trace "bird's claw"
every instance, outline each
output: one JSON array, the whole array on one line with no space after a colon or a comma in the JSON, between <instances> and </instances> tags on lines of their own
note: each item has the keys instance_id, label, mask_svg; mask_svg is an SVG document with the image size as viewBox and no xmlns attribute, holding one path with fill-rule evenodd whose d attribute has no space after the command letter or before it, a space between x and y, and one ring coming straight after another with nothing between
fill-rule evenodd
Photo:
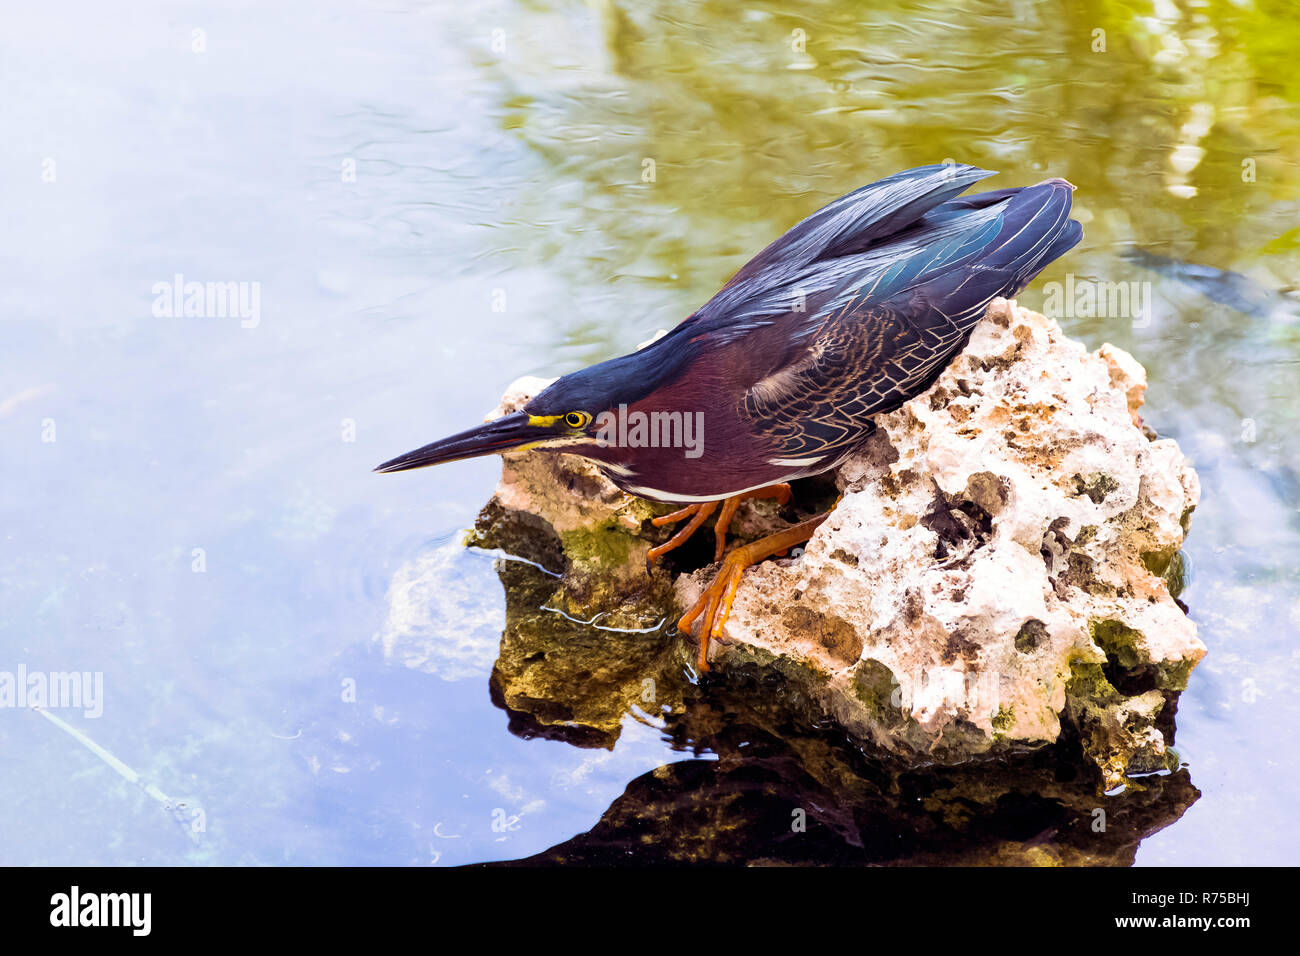
<instances>
[{"instance_id":1,"label":"bird's claw","mask_svg":"<svg viewBox=\"0 0 1300 956\"><path fill-rule=\"evenodd\" d=\"M710 641L720 639L745 570L768 557L785 552L792 547L807 541L816 529L828 516L827 512L756 541L734 548L724 559L714 579L691 608L679 619L678 630L696 637L699 641L698 668L701 672L709 671L708 654ZM701 618L698 631L693 631L691 625L697 617Z\"/></svg>"},{"instance_id":2,"label":"bird's claw","mask_svg":"<svg viewBox=\"0 0 1300 956\"><path fill-rule=\"evenodd\" d=\"M743 549L737 549L725 558L713 581L696 602L678 622L678 629L698 637L699 649L697 660L698 668L701 672L709 671L708 654L710 640L720 639L722 629L728 619L738 586L742 579L744 570L753 563L743 557L736 559ZM703 612L698 634L692 631L690 624Z\"/></svg>"},{"instance_id":3,"label":"bird's claw","mask_svg":"<svg viewBox=\"0 0 1300 956\"><path fill-rule=\"evenodd\" d=\"M657 527L681 521L689 517L691 520L665 543L651 549L647 556L648 565L666 553L679 547L692 536L710 515L721 505L722 509L714 526L715 538L715 561L721 561L725 550L726 538L731 523L741 502L748 499L773 498L782 506L789 502L792 488L784 482L742 493L723 500L691 504L677 511L651 519L651 524Z\"/></svg>"},{"instance_id":4,"label":"bird's claw","mask_svg":"<svg viewBox=\"0 0 1300 956\"><path fill-rule=\"evenodd\" d=\"M689 505L675 512L651 519L651 524L658 527L690 517L688 524L679 530L665 543L650 549L647 554L647 567L664 554L675 549L688 540L718 506L719 502L715 501Z\"/></svg>"}]
</instances>

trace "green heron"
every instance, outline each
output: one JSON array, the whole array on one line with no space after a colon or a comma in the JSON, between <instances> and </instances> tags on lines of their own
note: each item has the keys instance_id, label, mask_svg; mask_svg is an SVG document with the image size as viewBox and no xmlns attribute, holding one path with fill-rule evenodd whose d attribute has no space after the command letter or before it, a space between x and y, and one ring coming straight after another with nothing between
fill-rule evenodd
<instances>
[{"instance_id":1,"label":"green heron","mask_svg":"<svg viewBox=\"0 0 1300 956\"><path fill-rule=\"evenodd\" d=\"M1016 296L1040 271L1082 239L1082 226L1069 218L1073 186L1062 179L959 198L970 185L995 173L965 165L943 163L903 171L841 197L796 225L741 268L711 300L665 335L637 351L563 376L532 398L523 409L390 460L375 471L393 472L526 447L577 455L593 460L609 479L629 494L684 506L654 523L688 522L665 544L650 551L651 560L680 545L715 512L716 559L723 563L712 583L678 624L687 634L698 617L699 669L707 671L709 640L719 636L745 568L808 540L826 513L725 553L725 533L740 501L750 497L789 498L789 481L830 471L859 448L874 430L873 416L896 409L928 389L965 343L993 298Z\"/></svg>"}]
</instances>

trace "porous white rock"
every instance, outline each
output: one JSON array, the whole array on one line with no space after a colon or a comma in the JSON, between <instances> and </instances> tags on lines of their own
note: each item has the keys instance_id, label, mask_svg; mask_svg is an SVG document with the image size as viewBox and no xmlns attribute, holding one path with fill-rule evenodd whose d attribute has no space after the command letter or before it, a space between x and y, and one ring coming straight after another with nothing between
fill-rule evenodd
<instances>
[{"instance_id":1,"label":"porous white rock","mask_svg":"<svg viewBox=\"0 0 1300 956\"><path fill-rule=\"evenodd\" d=\"M1173 440L1149 440L1138 413L1146 386L1145 372L1133 358L1110 344L1090 353L1049 318L998 299L974 331L967 347L926 393L877 420L878 431L837 474L843 497L797 558L762 563L746 573L714 656L718 671L750 663L776 669L849 733L909 759L960 759L1001 747L1032 747L1056 740L1069 723L1110 786L1132 773L1162 769L1171 762L1161 716L1206 650L1166 585L1199 491L1196 474ZM679 603L689 607L713 573L709 567L676 581Z\"/></svg>"}]
</instances>

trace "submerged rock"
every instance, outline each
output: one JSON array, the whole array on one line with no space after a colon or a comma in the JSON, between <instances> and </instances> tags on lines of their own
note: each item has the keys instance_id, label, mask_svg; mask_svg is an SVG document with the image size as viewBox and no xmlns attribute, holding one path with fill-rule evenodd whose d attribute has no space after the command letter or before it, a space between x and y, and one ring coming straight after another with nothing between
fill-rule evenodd
<instances>
[{"instance_id":1,"label":"submerged rock","mask_svg":"<svg viewBox=\"0 0 1300 956\"><path fill-rule=\"evenodd\" d=\"M842 731L850 739L906 764L956 763L984 754L1031 750L1070 736L1110 788L1133 774L1174 769L1172 709L1204 647L1169 589L1182 567L1177 555L1199 492L1196 475L1172 440L1153 440L1138 414L1146 384L1141 365L1110 344L1090 354L1048 318L998 299L964 350L927 393L877 420L878 431L834 476L842 497L803 550L747 571L714 656L722 683L756 673L779 680L791 715ZM672 579L668 570L646 571L645 552L668 535L648 522L666 507L626 496L582 458L526 453L506 454L502 481L472 541L522 555L560 573L545 604L570 622L590 621L638 634L631 663L615 641L586 641L582 650L541 626L507 627L493 687L508 710L556 726L582 726L585 699L607 744L621 707L634 707L646 680L672 682L691 658L669 625L652 634L644 628L691 605L717 567L709 564ZM743 540L782 525L773 502L746 503L735 526ZM812 482L798 491L786 517L823 510L826 489ZM560 661L577 652L584 684L536 667L538 660ZM518 408L547 383L534 379L515 383L498 413ZM701 548L671 554L682 566ZM570 702L553 712L557 694Z\"/></svg>"}]
</instances>

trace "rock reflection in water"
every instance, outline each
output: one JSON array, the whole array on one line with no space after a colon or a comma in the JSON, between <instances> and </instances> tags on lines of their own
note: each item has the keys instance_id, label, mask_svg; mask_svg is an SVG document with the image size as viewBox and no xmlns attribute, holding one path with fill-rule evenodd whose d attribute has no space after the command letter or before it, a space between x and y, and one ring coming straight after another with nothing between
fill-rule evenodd
<instances>
[{"instance_id":1,"label":"rock reflection in water","mask_svg":"<svg viewBox=\"0 0 1300 956\"><path fill-rule=\"evenodd\" d=\"M779 675L745 666L727 668L698 684L689 679L689 651L668 626L648 632L604 631L540 609L556 589L558 580L526 563L500 559L497 567L507 595L507 625L491 680L493 700L508 713L511 731L522 737L541 736L585 747L613 747L627 715L660 726L673 748L698 758L664 765L633 780L590 830L534 856L502 864L881 864L1130 865L1141 840L1176 821L1199 796L1186 770L1131 779L1121 793L1104 795L1098 771L1083 759L1077 739L1068 733L1051 746L948 766L909 767L885 754L863 751L834 730L807 718L807 701L794 700ZM1166 736L1172 742L1172 714Z\"/></svg>"}]
</instances>

